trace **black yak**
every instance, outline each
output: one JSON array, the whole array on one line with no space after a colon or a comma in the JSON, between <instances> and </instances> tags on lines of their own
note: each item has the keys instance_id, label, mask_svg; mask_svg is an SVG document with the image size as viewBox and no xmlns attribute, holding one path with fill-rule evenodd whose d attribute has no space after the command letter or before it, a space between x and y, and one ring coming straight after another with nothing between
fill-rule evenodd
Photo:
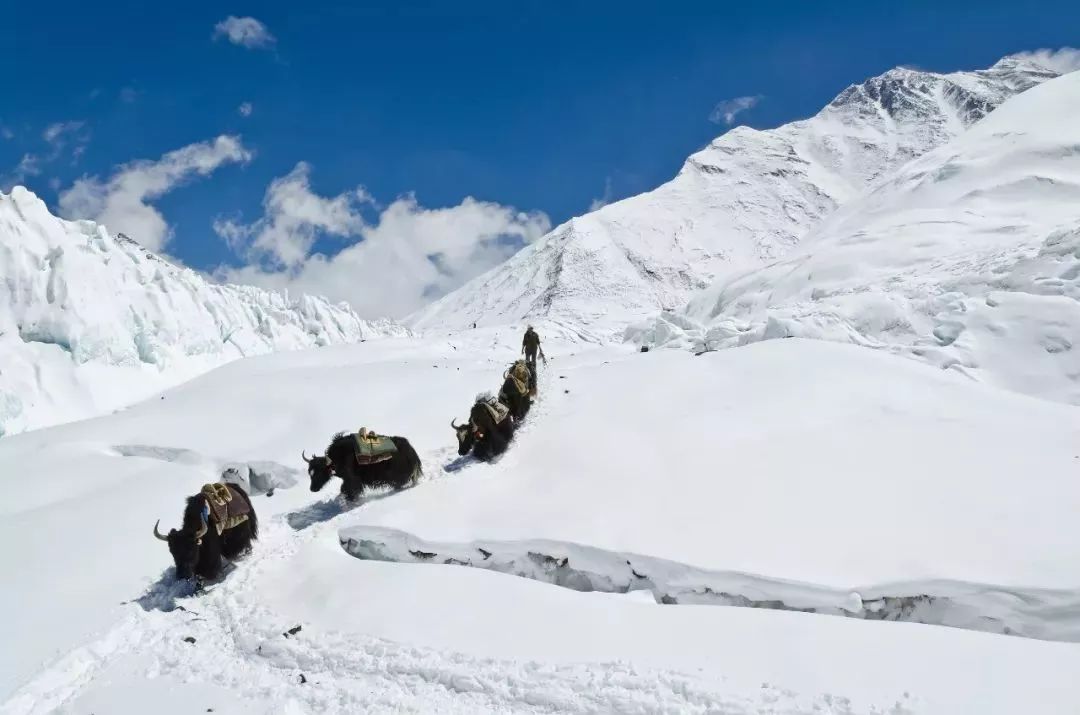
<instances>
[{"instance_id":1,"label":"black yak","mask_svg":"<svg viewBox=\"0 0 1080 715\"><path fill-rule=\"evenodd\" d=\"M167 543L175 564L177 579L189 579L195 577L213 581L220 576L223 565L222 558L234 560L250 550L253 542L258 539L258 519L248 495L239 485L231 483L223 484L206 484L198 494L188 497L181 528L170 530L167 536L159 532L160 520L155 523L153 531L155 537Z\"/></svg>"},{"instance_id":2,"label":"black yak","mask_svg":"<svg viewBox=\"0 0 1080 715\"><path fill-rule=\"evenodd\" d=\"M415 450L406 438L398 436L387 437L396 449L391 455L384 455L376 461L361 463L363 456L358 457L358 435L367 435L366 429L357 434L337 433L323 455L308 459L305 452L301 457L307 462L311 492L319 492L334 475L342 479L341 493L350 503L360 497L367 488L390 487L397 490L413 485L423 474L422 463Z\"/></svg>"},{"instance_id":3,"label":"black yak","mask_svg":"<svg viewBox=\"0 0 1080 715\"><path fill-rule=\"evenodd\" d=\"M450 422L457 435L459 443L459 455L463 456L472 453L474 457L483 461L488 461L501 454L507 449L513 437L515 426L514 418L506 406L493 400L489 395L480 395L471 409L469 421L464 425L458 425L454 419Z\"/></svg>"},{"instance_id":4,"label":"black yak","mask_svg":"<svg viewBox=\"0 0 1080 715\"><path fill-rule=\"evenodd\" d=\"M534 375L523 362L519 361L504 373L504 382L499 393L499 401L508 407L515 421L519 422L524 420L531 407L533 390L535 386L535 379Z\"/></svg>"}]
</instances>

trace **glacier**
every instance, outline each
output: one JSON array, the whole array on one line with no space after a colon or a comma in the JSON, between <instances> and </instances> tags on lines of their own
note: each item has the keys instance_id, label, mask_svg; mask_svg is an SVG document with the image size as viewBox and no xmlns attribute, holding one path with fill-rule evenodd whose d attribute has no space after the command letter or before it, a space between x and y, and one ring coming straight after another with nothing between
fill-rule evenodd
<instances>
[{"instance_id":1,"label":"glacier","mask_svg":"<svg viewBox=\"0 0 1080 715\"><path fill-rule=\"evenodd\" d=\"M582 326L598 337L611 337L629 325L683 305L695 291L706 288L722 274L774 262L791 251L818 222L889 175L893 170L958 136L1011 97L1059 75L1030 57L1010 56L986 70L942 74L899 68L847 88L814 117L765 131L738 126L690 157L674 179L652 191L623 200L568 221L499 266L409 317L405 323L419 330L462 329L472 324L491 325L541 319Z\"/></svg>"},{"instance_id":2,"label":"glacier","mask_svg":"<svg viewBox=\"0 0 1080 715\"><path fill-rule=\"evenodd\" d=\"M216 284L197 272L155 255L124 235L111 235L105 227L89 221L66 221L52 215L45 203L25 188L17 187L0 197L0 436L90 416L123 407L231 360L270 352L355 342L375 337L408 335L406 328L390 320L364 321L349 306L306 295L292 296L248 286Z\"/></svg>"}]
</instances>

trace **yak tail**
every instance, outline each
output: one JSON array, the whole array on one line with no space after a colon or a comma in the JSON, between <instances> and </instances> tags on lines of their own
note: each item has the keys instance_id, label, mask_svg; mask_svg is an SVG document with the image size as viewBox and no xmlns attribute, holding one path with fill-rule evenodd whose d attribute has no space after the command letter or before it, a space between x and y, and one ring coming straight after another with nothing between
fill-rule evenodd
<instances>
[{"instance_id":1,"label":"yak tail","mask_svg":"<svg viewBox=\"0 0 1080 715\"><path fill-rule=\"evenodd\" d=\"M237 484L229 485L237 491L247 504L248 510L248 520L251 539L258 540L258 521L255 509L248 494Z\"/></svg>"},{"instance_id":2,"label":"yak tail","mask_svg":"<svg viewBox=\"0 0 1080 715\"><path fill-rule=\"evenodd\" d=\"M423 467L419 456L413 447L405 437L393 437L392 439L398 449L408 461L412 463L414 466L411 476L414 480L419 479L423 474Z\"/></svg>"}]
</instances>

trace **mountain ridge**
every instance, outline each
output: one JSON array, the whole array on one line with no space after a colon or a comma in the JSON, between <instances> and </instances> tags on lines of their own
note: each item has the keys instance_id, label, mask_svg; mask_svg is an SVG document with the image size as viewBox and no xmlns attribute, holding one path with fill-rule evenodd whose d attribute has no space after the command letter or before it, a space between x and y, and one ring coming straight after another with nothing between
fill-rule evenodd
<instances>
[{"instance_id":1,"label":"mountain ridge","mask_svg":"<svg viewBox=\"0 0 1080 715\"><path fill-rule=\"evenodd\" d=\"M902 167L874 189L837 210L806 236L797 251L772 264L724 276L680 309L627 330L627 337L642 344L714 350L778 338L800 337L862 345L910 357L1027 395L1080 405L1080 360L1073 349L1080 341L1080 131L1074 119L1080 111L1080 72L1071 72L1014 97L962 135Z\"/></svg>"},{"instance_id":2,"label":"mountain ridge","mask_svg":"<svg viewBox=\"0 0 1080 715\"><path fill-rule=\"evenodd\" d=\"M782 257L820 220L895 168L948 141L1011 96L1056 76L1057 72L1034 61L1010 55L984 70L943 74L897 68L844 89L815 116L768 130L737 127L690 156L674 178L653 190L608 205L564 223L499 266L407 318L405 323L418 329L461 329L475 323L489 325L527 320L548 319L587 326L609 336L661 310L678 308L695 291L705 288L722 272L764 264Z\"/></svg>"}]
</instances>

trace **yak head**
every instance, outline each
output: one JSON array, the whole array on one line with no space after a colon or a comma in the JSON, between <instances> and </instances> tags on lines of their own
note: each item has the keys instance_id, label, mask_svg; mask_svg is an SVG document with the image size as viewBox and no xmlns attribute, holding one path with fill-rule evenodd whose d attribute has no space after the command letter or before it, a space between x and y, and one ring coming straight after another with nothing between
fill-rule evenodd
<instances>
[{"instance_id":1,"label":"yak head","mask_svg":"<svg viewBox=\"0 0 1080 715\"><path fill-rule=\"evenodd\" d=\"M198 561L202 535L196 531L171 529L167 535L162 535L159 531L160 520L154 524L153 534L156 538L166 542L173 558L178 579L191 579L195 574L195 569Z\"/></svg>"},{"instance_id":2,"label":"yak head","mask_svg":"<svg viewBox=\"0 0 1080 715\"><path fill-rule=\"evenodd\" d=\"M472 449L477 439L475 428L469 423L462 425L456 424L456 420L451 420L451 427L455 430L459 444L459 456L467 455Z\"/></svg>"},{"instance_id":3,"label":"yak head","mask_svg":"<svg viewBox=\"0 0 1080 715\"><path fill-rule=\"evenodd\" d=\"M334 465L327 456L317 456L310 458L306 458L306 452L302 452L302 457L308 467L308 472L310 479L310 491L315 492L320 491L334 475Z\"/></svg>"}]
</instances>

